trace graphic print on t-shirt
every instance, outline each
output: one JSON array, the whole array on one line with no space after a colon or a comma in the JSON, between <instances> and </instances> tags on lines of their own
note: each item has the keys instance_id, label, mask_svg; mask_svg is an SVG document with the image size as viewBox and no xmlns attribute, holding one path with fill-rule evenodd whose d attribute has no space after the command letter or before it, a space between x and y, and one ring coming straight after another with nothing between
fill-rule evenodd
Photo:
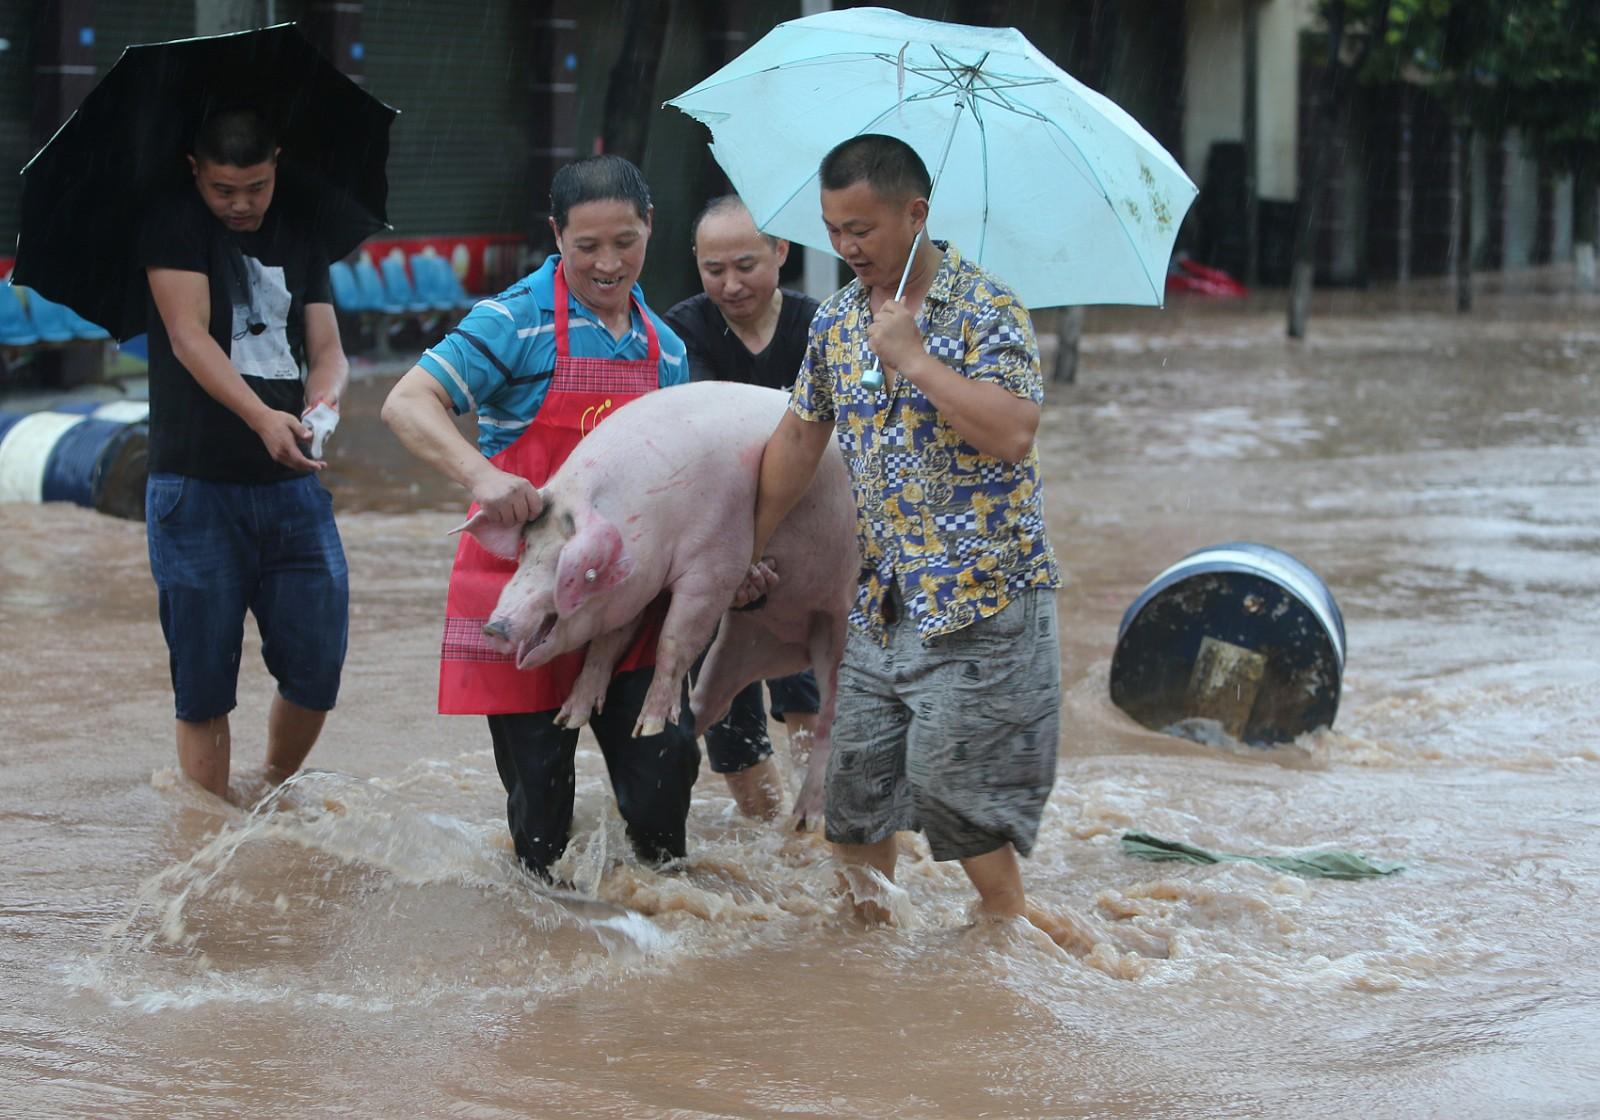
<instances>
[{"instance_id":1,"label":"graphic print on t-shirt","mask_svg":"<svg viewBox=\"0 0 1600 1120\"><path fill-rule=\"evenodd\" d=\"M275 380L298 380L301 372L291 352L287 331L288 318L292 300L286 281L284 268L280 266L265 266L256 258L246 255L244 259L251 295L251 308L234 306L231 359L241 374ZM253 311L267 328L257 335L249 332L249 311Z\"/></svg>"}]
</instances>

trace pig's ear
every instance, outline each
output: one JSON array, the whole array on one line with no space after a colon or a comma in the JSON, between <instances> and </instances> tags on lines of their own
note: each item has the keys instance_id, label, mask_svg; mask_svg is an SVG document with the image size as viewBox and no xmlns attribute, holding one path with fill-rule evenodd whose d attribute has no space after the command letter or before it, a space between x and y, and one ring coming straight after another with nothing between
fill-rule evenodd
<instances>
[{"instance_id":1,"label":"pig's ear","mask_svg":"<svg viewBox=\"0 0 1600 1120\"><path fill-rule=\"evenodd\" d=\"M451 530L448 536L465 532L472 536L480 546L495 556L510 560L517 560L521 549L523 532L526 522L502 523L491 521L486 513L479 511L461 525Z\"/></svg>"},{"instance_id":2,"label":"pig's ear","mask_svg":"<svg viewBox=\"0 0 1600 1120\"><path fill-rule=\"evenodd\" d=\"M556 571L555 602L558 614L565 616L577 610L591 596L620 584L633 570L633 562L624 550L620 533L608 520L592 512L577 528L576 532L561 548Z\"/></svg>"}]
</instances>

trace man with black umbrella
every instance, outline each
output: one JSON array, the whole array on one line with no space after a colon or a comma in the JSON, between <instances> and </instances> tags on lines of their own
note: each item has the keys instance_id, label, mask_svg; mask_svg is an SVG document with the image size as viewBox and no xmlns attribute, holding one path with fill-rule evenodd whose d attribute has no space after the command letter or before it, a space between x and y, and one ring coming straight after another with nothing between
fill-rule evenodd
<instances>
[{"instance_id":1,"label":"man with black umbrella","mask_svg":"<svg viewBox=\"0 0 1600 1120\"><path fill-rule=\"evenodd\" d=\"M265 118L250 108L225 108L203 122L188 157L193 183L152 205L139 231L138 258L148 282L150 425L147 535L175 693L178 759L185 775L219 796L229 796L230 731L246 610L255 615L267 667L279 685L269 713L264 780L275 785L299 770L335 701L347 642L348 572L328 493L315 477L349 372L330 297L327 257L291 214L273 207L279 148Z\"/></svg>"}]
</instances>

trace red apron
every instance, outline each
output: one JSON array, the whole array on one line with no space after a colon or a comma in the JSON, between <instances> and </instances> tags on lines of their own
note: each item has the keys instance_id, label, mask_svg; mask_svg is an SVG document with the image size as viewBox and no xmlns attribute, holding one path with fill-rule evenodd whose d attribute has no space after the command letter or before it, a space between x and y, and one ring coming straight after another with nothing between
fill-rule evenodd
<instances>
[{"instance_id":1,"label":"red apron","mask_svg":"<svg viewBox=\"0 0 1600 1120\"><path fill-rule=\"evenodd\" d=\"M517 565L485 551L469 534L462 533L449 583L441 658L438 708L441 714L499 714L541 712L561 707L580 673L586 649L573 650L533 669L517 670L513 654L501 654L490 647L481 631ZM648 337L648 356L641 360L574 358L568 352L568 290L561 263L554 275L556 363L546 397L523 435L489 460L498 468L542 487L581 440L613 409L659 386L659 339L649 316L637 300L633 301ZM651 666L660 632L661 613L655 610L617 666L617 672Z\"/></svg>"}]
</instances>

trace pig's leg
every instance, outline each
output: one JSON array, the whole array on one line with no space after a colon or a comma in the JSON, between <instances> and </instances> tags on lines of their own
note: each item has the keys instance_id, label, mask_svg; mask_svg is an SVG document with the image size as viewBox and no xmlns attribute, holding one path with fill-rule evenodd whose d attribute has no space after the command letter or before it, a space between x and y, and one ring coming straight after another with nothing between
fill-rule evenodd
<instances>
[{"instance_id":1,"label":"pig's leg","mask_svg":"<svg viewBox=\"0 0 1600 1120\"><path fill-rule=\"evenodd\" d=\"M836 714L839 667L844 651L847 623L844 615L818 616L812 628L809 643L812 667L819 689L819 709L813 742L805 776L789 823L795 830L802 831L820 822L825 806L825 779L831 748L831 728Z\"/></svg>"},{"instance_id":2,"label":"pig's leg","mask_svg":"<svg viewBox=\"0 0 1600 1120\"><path fill-rule=\"evenodd\" d=\"M554 721L557 726L575 728L583 726L591 716L601 711L617 662L628 648L638 630L642 616L637 616L626 624L595 639L589 643L580 675Z\"/></svg>"},{"instance_id":3,"label":"pig's leg","mask_svg":"<svg viewBox=\"0 0 1600 1120\"><path fill-rule=\"evenodd\" d=\"M750 613L730 612L724 616L717 637L707 654L691 698L697 734L702 734L725 715L735 696L751 682L793 673L809 663L805 647L797 644L784 645Z\"/></svg>"},{"instance_id":4,"label":"pig's leg","mask_svg":"<svg viewBox=\"0 0 1600 1120\"><path fill-rule=\"evenodd\" d=\"M737 573L732 579L720 581L708 580L682 581L672 587L671 599L657 647L654 673L635 725L634 737L660 734L668 721L677 721L685 676L695 657L706 647L719 618L732 598L737 579Z\"/></svg>"}]
</instances>

